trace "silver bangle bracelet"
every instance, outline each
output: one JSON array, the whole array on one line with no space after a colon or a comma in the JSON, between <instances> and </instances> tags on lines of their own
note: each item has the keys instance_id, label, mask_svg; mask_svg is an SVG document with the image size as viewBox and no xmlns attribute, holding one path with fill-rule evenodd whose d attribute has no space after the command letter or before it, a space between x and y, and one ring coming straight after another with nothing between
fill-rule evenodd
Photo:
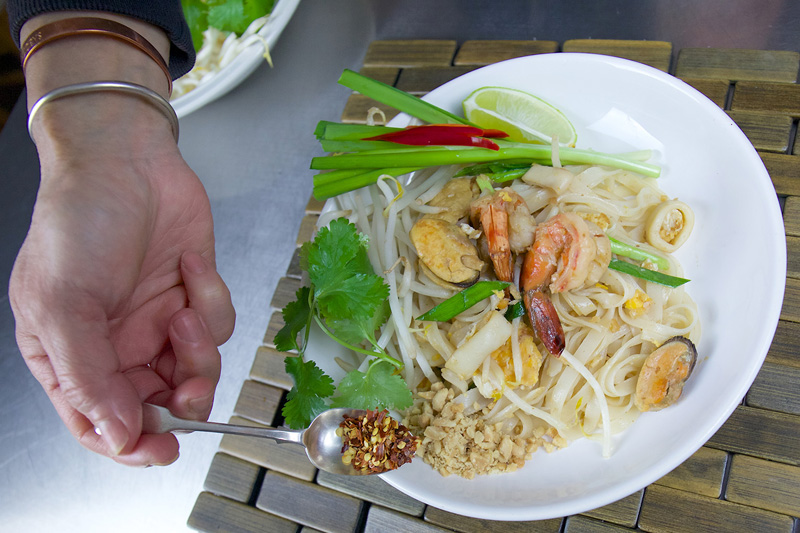
<instances>
[{"instance_id":1,"label":"silver bangle bracelet","mask_svg":"<svg viewBox=\"0 0 800 533\"><path fill-rule=\"evenodd\" d=\"M101 91L111 91L137 95L149 101L162 111L170 123L176 143L179 137L179 123L177 115L170 103L158 93L146 87L136 84L118 81L95 81L70 85L52 90L39 98L30 110L27 124L29 133L33 139L31 130L34 118L39 110L47 103L66 96Z\"/></svg>"}]
</instances>

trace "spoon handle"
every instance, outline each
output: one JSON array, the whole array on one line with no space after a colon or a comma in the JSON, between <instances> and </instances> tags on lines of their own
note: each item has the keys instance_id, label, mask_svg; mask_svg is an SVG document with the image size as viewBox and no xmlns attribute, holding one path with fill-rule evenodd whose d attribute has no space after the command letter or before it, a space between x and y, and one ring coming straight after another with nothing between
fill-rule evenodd
<instances>
[{"instance_id":1,"label":"spoon handle","mask_svg":"<svg viewBox=\"0 0 800 533\"><path fill-rule=\"evenodd\" d=\"M298 444L302 444L303 429L299 431L245 426L211 422L205 422L183 419L175 416L166 408L149 404L143 404L143 433L165 433L175 431L199 431L270 438L277 441L290 442Z\"/></svg>"}]
</instances>

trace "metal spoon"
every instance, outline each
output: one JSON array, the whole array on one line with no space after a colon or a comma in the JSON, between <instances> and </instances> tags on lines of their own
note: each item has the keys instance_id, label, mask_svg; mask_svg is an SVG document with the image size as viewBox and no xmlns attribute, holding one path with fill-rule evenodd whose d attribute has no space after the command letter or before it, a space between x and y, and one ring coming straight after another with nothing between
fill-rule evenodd
<instances>
[{"instance_id":1,"label":"metal spoon","mask_svg":"<svg viewBox=\"0 0 800 533\"><path fill-rule=\"evenodd\" d=\"M357 417L364 415L367 411L354 409L340 408L327 410L316 417L307 429L301 430L278 429L242 426L229 424L188 420L176 417L166 408L149 404L143 404L143 433L159 434L175 431L199 431L269 438L279 442L287 442L303 445L310 460L317 468L336 474L351 475L363 475L371 473L361 471L348 464L342 463L342 438L336 435L336 431L344 416Z\"/></svg>"}]
</instances>

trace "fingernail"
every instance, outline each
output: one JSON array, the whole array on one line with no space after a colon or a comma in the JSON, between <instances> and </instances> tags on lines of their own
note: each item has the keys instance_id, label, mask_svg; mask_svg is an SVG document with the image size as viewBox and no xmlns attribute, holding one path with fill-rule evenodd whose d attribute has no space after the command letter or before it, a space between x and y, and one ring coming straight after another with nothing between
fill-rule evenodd
<instances>
[{"instance_id":1,"label":"fingernail","mask_svg":"<svg viewBox=\"0 0 800 533\"><path fill-rule=\"evenodd\" d=\"M206 415L207 411L209 410L209 406L214 395L214 393L212 392L205 396L198 398L192 399L187 402L188 409L193 413L197 415Z\"/></svg>"},{"instance_id":2,"label":"fingernail","mask_svg":"<svg viewBox=\"0 0 800 533\"><path fill-rule=\"evenodd\" d=\"M193 313L187 313L175 321L174 326L175 332L180 340L189 343L197 342L202 339L204 332L204 327L198 316Z\"/></svg>"},{"instance_id":3,"label":"fingernail","mask_svg":"<svg viewBox=\"0 0 800 533\"><path fill-rule=\"evenodd\" d=\"M107 419L96 422L96 429L102 437L108 446L110 451L114 455L119 455L126 445L129 439L129 434L123 423L117 419Z\"/></svg>"},{"instance_id":4,"label":"fingernail","mask_svg":"<svg viewBox=\"0 0 800 533\"><path fill-rule=\"evenodd\" d=\"M159 463L155 463L152 465L148 465L151 466L167 466L173 463L178 460L178 459L180 455L179 452L173 459L167 462Z\"/></svg>"},{"instance_id":5,"label":"fingernail","mask_svg":"<svg viewBox=\"0 0 800 533\"><path fill-rule=\"evenodd\" d=\"M192 252L187 252L183 257L183 263L185 268L190 272L197 274L201 274L206 271L206 267L205 263L200 255L196 253Z\"/></svg>"}]
</instances>

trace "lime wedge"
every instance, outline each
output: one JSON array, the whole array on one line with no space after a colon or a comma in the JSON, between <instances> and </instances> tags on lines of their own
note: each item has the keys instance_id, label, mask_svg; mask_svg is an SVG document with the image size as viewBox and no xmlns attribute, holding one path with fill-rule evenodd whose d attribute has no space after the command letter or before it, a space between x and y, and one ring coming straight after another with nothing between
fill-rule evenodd
<instances>
[{"instance_id":1,"label":"lime wedge","mask_svg":"<svg viewBox=\"0 0 800 533\"><path fill-rule=\"evenodd\" d=\"M463 103L465 117L471 122L483 128L499 129L509 134L509 140L521 142L550 144L556 135L560 145L574 146L577 138L575 128L563 113L540 98L519 90L499 87L484 87L474 91Z\"/></svg>"}]
</instances>

